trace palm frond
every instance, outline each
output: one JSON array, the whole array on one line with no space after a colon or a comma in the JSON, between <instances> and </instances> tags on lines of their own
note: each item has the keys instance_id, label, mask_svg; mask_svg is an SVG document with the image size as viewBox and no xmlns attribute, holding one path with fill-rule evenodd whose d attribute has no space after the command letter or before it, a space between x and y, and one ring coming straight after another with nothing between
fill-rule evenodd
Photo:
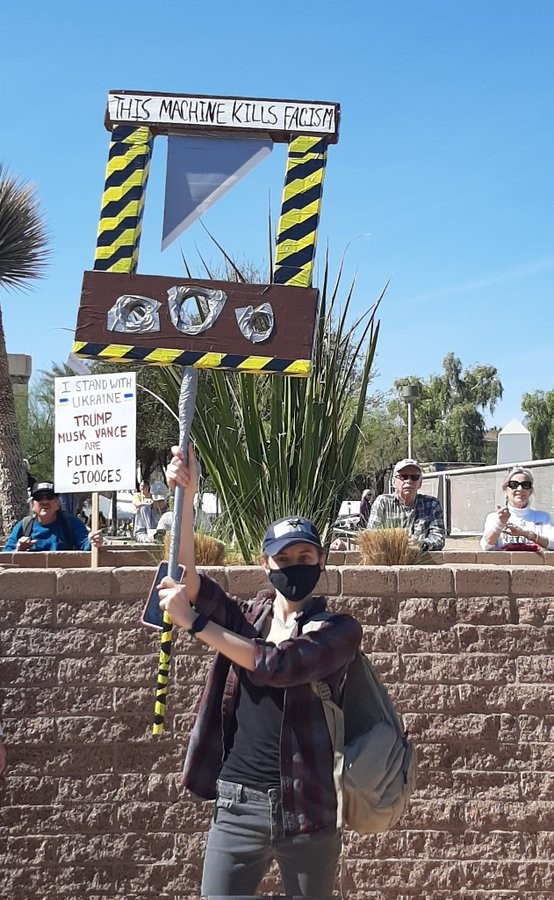
<instances>
[{"instance_id":1,"label":"palm frond","mask_svg":"<svg viewBox=\"0 0 554 900\"><path fill-rule=\"evenodd\" d=\"M39 204L32 185L19 182L0 163L0 287L20 289L27 286L27 282L42 277L49 255L49 239Z\"/></svg>"}]
</instances>

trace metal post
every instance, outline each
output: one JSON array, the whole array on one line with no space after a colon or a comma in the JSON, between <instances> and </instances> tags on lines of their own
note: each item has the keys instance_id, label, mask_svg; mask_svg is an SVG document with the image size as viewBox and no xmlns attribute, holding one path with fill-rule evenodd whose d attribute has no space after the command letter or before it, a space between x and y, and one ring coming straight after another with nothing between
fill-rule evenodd
<instances>
[{"instance_id":1,"label":"metal post","mask_svg":"<svg viewBox=\"0 0 554 900\"><path fill-rule=\"evenodd\" d=\"M118 530L118 520L117 497L117 491L113 491L111 498L111 521L110 534L113 536L117 536Z\"/></svg>"},{"instance_id":2,"label":"metal post","mask_svg":"<svg viewBox=\"0 0 554 900\"><path fill-rule=\"evenodd\" d=\"M408 444L407 449L407 454L408 458L412 458L412 432L413 420L412 416L413 410L413 402L419 395L419 385L404 385L402 388L402 397L406 403L407 407L407 440Z\"/></svg>"}]
</instances>

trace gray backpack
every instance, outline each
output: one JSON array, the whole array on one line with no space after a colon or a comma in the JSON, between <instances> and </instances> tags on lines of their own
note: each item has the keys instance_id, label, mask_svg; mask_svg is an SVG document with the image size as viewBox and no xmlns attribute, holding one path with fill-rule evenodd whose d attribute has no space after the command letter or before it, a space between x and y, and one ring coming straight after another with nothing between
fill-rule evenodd
<instances>
[{"instance_id":1,"label":"gray backpack","mask_svg":"<svg viewBox=\"0 0 554 900\"><path fill-rule=\"evenodd\" d=\"M361 834L385 832L396 824L404 812L415 787L417 760L415 747L410 740L386 690L365 654L359 650L349 666L344 681L341 708L332 701L328 685L323 682L312 682L312 688L321 698L334 752L335 764L334 777L337 796L337 823ZM302 633L318 629L331 613L323 613L306 623Z\"/></svg>"}]
</instances>

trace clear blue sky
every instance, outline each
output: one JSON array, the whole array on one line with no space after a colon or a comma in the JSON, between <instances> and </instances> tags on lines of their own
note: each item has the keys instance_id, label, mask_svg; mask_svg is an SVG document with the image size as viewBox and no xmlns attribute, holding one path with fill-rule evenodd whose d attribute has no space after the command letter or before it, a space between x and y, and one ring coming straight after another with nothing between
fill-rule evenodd
<instances>
[{"instance_id":1,"label":"clear blue sky","mask_svg":"<svg viewBox=\"0 0 554 900\"><path fill-rule=\"evenodd\" d=\"M53 239L54 255L46 277L31 293L4 293L1 299L9 353L32 353L35 371L66 359L71 347L83 270L92 268L109 137L102 124L109 89L119 89L337 101L342 111L340 140L329 152L319 237L319 261L328 242L334 268L348 243L346 276L357 275L356 306L364 310L391 279L382 310L375 388L385 392L399 376L439 372L443 355L452 350L465 364L496 364L506 393L491 422L501 426L519 413L522 392L552 388L554 307L553 148L554 94L554 4L548 0L371 0L272 4L258 0L199 3L94 2L45 4L32 0L3 9L1 158L15 174L36 184ZM277 143L270 157L205 214L205 223L233 257L267 265L267 204L277 216L285 164L285 146ZM160 249L166 141L156 138L138 270L150 274L181 274L181 251L195 263L197 246L211 260L217 259L197 222L162 255Z\"/></svg>"}]
</instances>

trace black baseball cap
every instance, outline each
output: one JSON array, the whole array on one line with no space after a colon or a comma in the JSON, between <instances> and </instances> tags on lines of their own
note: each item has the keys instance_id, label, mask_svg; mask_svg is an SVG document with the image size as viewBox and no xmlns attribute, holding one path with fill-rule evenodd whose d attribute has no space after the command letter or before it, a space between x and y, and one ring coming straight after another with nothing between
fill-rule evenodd
<instances>
[{"instance_id":1,"label":"black baseball cap","mask_svg":"<svg viewBox=\"0 0 554 900\"><path fill-rule=\"evenodd\" d=\"M319 549L323 549L318 531L312 522L303 517L291 516L277 520L269 526L263 539L262 550L267 556L273 556L290 545L298 543L305 543L313 545Z\"/></svg>"},{"instance_id":2,"label":"black baseball cap","mask_svg":"<svg viewBox=\"0 0 554 900\"><path fill-rule=\"evenodd\" d=\"M54 484L50 482L42 482L40 483L34 483L32 490L32 498L36 500L36 495L44 495L50 499L54 499L57 495L54 488Z\"/></svg>"}]
</instances>

